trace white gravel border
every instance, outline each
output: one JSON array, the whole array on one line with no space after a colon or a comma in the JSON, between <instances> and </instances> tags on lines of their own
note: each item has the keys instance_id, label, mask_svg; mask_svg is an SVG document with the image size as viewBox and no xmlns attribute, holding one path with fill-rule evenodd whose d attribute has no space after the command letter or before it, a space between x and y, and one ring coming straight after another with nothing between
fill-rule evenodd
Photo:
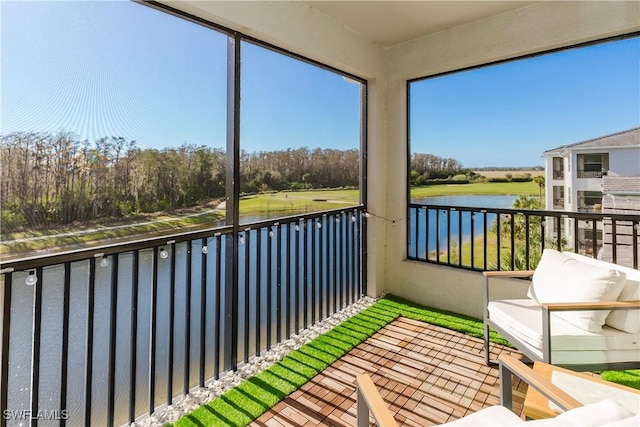
<instances>
[{"instance_id":1,"label":"white gravel border","mask_svg":"<svg viewBox=\"0 0 640 427\"><path fill-rule=\"evenodd\" d=\"M288 339L274 346L268 351L263 353L259 356L252 357L249 362L238 365L237 371L227 372L221 374L218 380L209 381L205 386L192 389L190 393L176 399L174 405L159 407L151 416L145 415L141 417L130 426L134 427L157 427L177 421L181 417L189 413L219 396L230 389L238 385L244 380L261 372L294 351L358 313L374 304L378 299L366 296L356 302L325 319L293 335Z\"/></svg>"}]
</instances>

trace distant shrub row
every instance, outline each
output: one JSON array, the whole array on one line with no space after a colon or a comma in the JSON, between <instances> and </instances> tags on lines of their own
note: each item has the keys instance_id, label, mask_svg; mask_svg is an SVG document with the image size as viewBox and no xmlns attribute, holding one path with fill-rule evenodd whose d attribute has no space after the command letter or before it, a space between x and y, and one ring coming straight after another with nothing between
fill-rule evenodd
<instances>
[{"instance_id":1,"label":"distant shrub row","mask_svg":"<svg viewBox=\"0 0 640 427\"><path fill-rule=\"evenodd\" d=\"M531 174L519 175L511 176L507 173L505 177L494 177L486 178L486 182L496 182L500 183L513 182L529 182L533 180Z\"/></svg>"}]
</instances>

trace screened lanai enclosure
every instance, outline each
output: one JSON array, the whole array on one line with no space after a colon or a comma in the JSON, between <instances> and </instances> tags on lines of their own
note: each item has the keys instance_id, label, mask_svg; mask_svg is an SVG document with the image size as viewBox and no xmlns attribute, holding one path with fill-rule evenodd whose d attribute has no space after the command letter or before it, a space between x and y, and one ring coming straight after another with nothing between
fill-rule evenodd
<instances>
[{"instance_id":1,"label":"screened lanai enclosure","mask_svg":"<svg viewBox=\"0 0 640 427\"><path fill-rule=\"evenodd\" d=\"M566 212L543 206L528 208L435 203L413 191L435 184L412 173L412 155L458 145L454 130L472 121L463 113L449 135L436 140L421 133L435 117L421 110L427 99L449 99L448 91L436 98L423 83L554 53L571 52L612 44L633 55L638 40L640 7L637 2L484 2L138 1L134 2L6 2L2 4L3 79L0 154L2 350L0 361L0 425L123 425L139 421L366 296L376 297L388 292L428 306L480 318L482 270L532 269L544 248L584 251L577 238L569 241L564 236L587 227L603 231L591 243L591 255L608 243L614 262L618 253L631 253L631 267L638 269L640 212ZM536 153L545 151L545 141L530 144ZM498 153L500 149L487 145L481 151Z\"/></svg>"}]
</instances>

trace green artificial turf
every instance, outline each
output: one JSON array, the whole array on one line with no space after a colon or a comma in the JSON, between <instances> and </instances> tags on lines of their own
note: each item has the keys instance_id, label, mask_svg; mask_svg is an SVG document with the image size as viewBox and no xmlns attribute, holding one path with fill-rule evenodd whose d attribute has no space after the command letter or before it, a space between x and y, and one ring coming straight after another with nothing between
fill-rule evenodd
<instances>
[{"instance_id":1,"label":"green artificial turf","mask_svg":"<svg viewBox=\"0 0 640 427\"><path fill-rule=\"evenodd\" d=\"M483 323L479 319L450 312L425 307L392 295L387 295L368 308L364 310L290 354L264 371L244 381L239 385L180 419L174 424L178 427L197 426L246 426L277 403L390 322L401 316L443 327L477 337L483 337ZM635 371L608 371L601 373L604 379L640 389L640 370ZM510 345L507 341L492 330L491 341L503 345Z\"/></svg>"}]
</instances>

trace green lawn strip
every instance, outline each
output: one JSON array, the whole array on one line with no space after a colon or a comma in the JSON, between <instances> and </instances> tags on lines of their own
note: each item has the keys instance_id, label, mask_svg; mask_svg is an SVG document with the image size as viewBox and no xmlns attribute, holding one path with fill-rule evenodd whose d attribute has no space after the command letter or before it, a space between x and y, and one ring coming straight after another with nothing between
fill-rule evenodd
<instances>
[{"instance_id":1,"label":"green lawn strip","mask_svg":"<svg viewBox=\"0 0 640 427\"><path fill-rule=\"evenodd\" d=\"M264 371L244 381L236 387L178 420L175 425L179 427L192 426L246 426L266 411L376 332L398 317L404 317L443 327L477 337L483 337L483 323L479 319L447 311L426 307L393 295L387 295L371 306L291 353ZM601 373L604 379L640 389L640 370L636 371L608 371ZM491 341L503 345L511 345L503 338L492 330Z\"/></svg>"},{"instance_id":2,"label":"green lawn strip","mask_svg":"<svg viewBox=\"0 0 640 427\"><path fill-rule=\"evenodd\" d=\"M385 298L380 300L376 305L384 308L396 312L401 316L443 327L470 335L476 337L484 337L483 322L478 319L456 313L440 310L418 305L412 302L393 295L387 295ZM503 345L511 345L495 331L491 331L490 336L491 341Z\"/></svg>"},{"instance_id":3,"label":"green lawn strip","mask_svg":"<svg viewBox=\"0 0 640 427\"><path fill-rule=\"evenodd\" d=\"M479 183L446 185L432 185L416 187L411 187L411 198L415 199L433 196L458 195L532 195L539 196L539 186L533 182L508 182L506 183Z\"/></svg>"},{"instance_id":4,"label":"green lawn strip","mask_svg":"<svg viewBox=\"0 0 640 427\"><path fill-rule=\"evenodd\" d=\"M378 309L375 305L366 309L286 356L266 370L244 381L236 387L178 420L175 425L180 427L187 426L215 426L219 425L238 426L245 426L292 392L329 366L353 348L397 317L397 315Z\"/></svg>"}]
</instances>

